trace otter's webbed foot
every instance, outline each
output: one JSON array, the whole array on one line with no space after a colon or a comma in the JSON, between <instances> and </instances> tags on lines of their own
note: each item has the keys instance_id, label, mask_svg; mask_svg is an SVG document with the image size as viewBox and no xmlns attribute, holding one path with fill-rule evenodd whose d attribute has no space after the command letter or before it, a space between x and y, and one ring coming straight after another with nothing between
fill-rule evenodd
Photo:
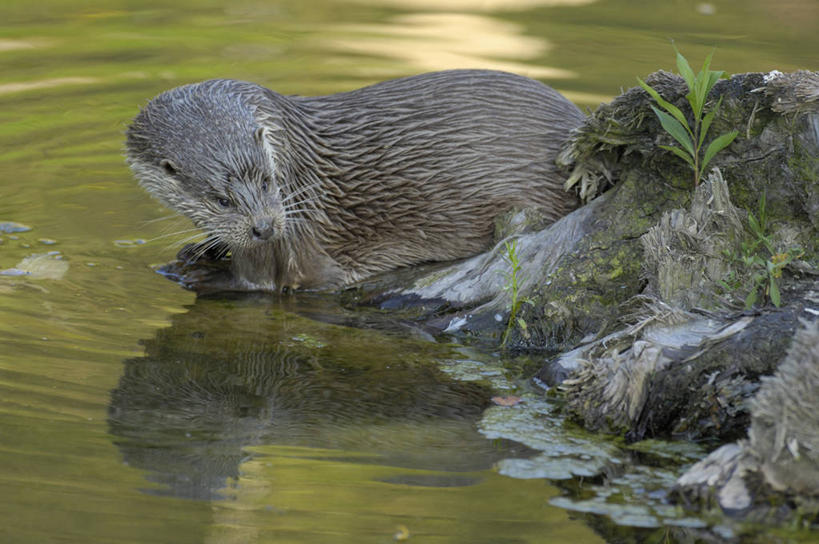
<instances>
[{"instance_id":1,"label":"otter's webbed foot","mask_svg":"<svg viewBox=\"0 0 819 544\"><path fill-rule=\"evenodd\" d=\"M235 286L235 280L231 271L230 261L227 248L210 238L202 242L186 245L177 254L177 260L156 268L156 271L167 278L180 284L187 289L200 293L232 290Z\"/></svg>"}]
</instances>

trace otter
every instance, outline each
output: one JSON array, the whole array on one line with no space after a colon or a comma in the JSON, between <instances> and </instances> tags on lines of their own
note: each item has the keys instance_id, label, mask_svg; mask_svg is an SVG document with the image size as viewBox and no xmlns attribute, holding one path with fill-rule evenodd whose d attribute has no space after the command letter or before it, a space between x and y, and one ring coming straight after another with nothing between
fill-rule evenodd
<instances>
[{"instance_id":1,"label":"otter","mask_svg":"<svg viewBox=\"0 0 819 544\"><path fill-rule=\"evenodd\" d=\"M174 88L155 97L136 116L126 133L126 160L142 186L165 205L187 216L209 236L202 247L216 245L229 251L235 288L247 290L331 288L348 285L380 272L425 262L456 260L487 250L493 244L493 218L513 208L537 207L549 222L556 220L579 205L576 196L563 190L564 176L553 162L563 142L585 117L576 106L547 85L515 74L481 70L450 70L387 81L353 91L323 96L285 96L250 82L216 79Z\"/></svg>"}]
</instances>

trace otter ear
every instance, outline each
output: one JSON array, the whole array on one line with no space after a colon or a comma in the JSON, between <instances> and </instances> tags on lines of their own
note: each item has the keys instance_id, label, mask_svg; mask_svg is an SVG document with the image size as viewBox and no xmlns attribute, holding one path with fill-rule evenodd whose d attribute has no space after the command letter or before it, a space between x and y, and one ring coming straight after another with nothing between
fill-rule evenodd
<instances>
[{"instance_id":1,"label":"otter ear","mask_svg":"<svg viewBox=\"0 0 819 544\"><path fill-rule=\"evenodd\" d=\"M176 174L179 169L176 164L172 161L168 159L162 159L159 164L165 173L172 176Z\"/></svg>"},{"instance_id":2,"label":"otter ear","mask_svg":"<svg viewBox=\"0 0 819 544\"><path fill-rule=\"evenodd\" d=\"M254 132L254 137L255 141L259 144L262 144L265 140L266 135L266 131L265 127L258 127Z\"/></svg>"}]
</instances>

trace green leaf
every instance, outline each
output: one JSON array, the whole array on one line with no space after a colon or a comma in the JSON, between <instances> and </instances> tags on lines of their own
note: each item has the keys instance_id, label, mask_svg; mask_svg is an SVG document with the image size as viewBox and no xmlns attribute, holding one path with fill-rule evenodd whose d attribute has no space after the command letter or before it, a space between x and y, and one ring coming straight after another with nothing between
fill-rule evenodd
<instances>
[{"instance_id":1,"label":"green leaf","mask_svg":"<svg viewBox=\"0 0 819 544\"><path fill-rule=\"evenodd\" d=\"M696 100L696 107L694 110L695 118L699 119L702 115L702 111L708 92L711 89L708 86L710 82L710 72L709 68L713 54L713 50L706 58L702 68L695 78L695 88L693 89Z\"/></svg>"},{"instance_id":2,"label":"green leaf","mask_svg":"<svg viewBox=\"0 0 819 544\"><path fill-rule=\"evenodd\" d=\"M681 110L674 105L662 98L657 91L652 88L639 78L637 79L642 88L661 106L673 116L678 121L685 127L689 134L693 134L688 126L687 120Z\"/></svg>"},{"instance_id":3,"label":"green leaf","mask_svg":"<svg viewBox=\"0 0 819 544\"><path fill-rule=\"evenodd\" d=\"M716 110L712 110L708 113L707 113L702 121L700 128L698 143L698 149L701 149L703 143L713 120L716 112Z\"/></svg>"},{"instance_id":4,"label":"green leaf","mask_svg":"<svg viewBox=\"0 0 819 544\"><path fill-rule=\"evenodd\" d=\"M652 109L658 117L663 128L679 143L690 153L693 158L695 152L693 144L693 140L691 136L680 122L673 117L659 110L658 108L651 106Z\"/></svg>"},{"instance_id":5,"label":"green leaf","mask_svg":"<svg viewBox=\"0 0 819 544\"><path fill-rule=\"evenodd\" d=\"M754 215L749 212L748 215L748 219L752 232L758 236L762 236L762 231L759 223Z\"/></svg>"},{"instance_id":6,"label":"green leaf","mask_svg":"<svg viewBox=\"0 0 819 544\"><path fill-rule=\"evenodd\" d=\"M757 295L757 291L755 287L748 295L745 300L745 308L747 309L751 309L754 305L756 303Z\"/></svg>"},{"instance_id":7,"label":"green leaf","mask_svg":"<svg viewBox=\"0 0 819 544\"><path fill-rule=\"evenodd\" d=\"M679 73L687 83L689 89L693 88L695 80L695 76L689 64L685 58L675 46L674 47L676 54L676 61Z\"/></svg>"},{"instance_id":8,"label":"green leaf","mask_svg":"<svg viewBox=\"0 0 819 544\"><path fill-rule=\"evenodd\" d=\"M657 91L655 90L641 79L642 78L637 77L638 84L653 98L658 101L662 99Z\"/></svg>"},{"instance_id":9,"label":"green leaf","mask_svg":"<svg viewBox=\"0 0 819 544\"><path fill-rule=\"evenodd\" d=\"M659 147L666 150L670 151L687 162L692 168L695 168L694 162L692 157L683 150L677 147L672 146L660 145Z\"/></svg>"},{"instance_id":10,"label":"green leaf","mask_svg":"<svg viewBox=\"0 0 819 544\"><path fill-rule=\"evenodd\" d=\"M708 85L706 91L706 95L711 91L717 82L723 75L725 71L709 71L709 80Z\"/></svg>"},{"instance_id":11,"label":"green leaf","mask_svg":"<svg viewBox=\"0 0 819 544\"><path fill-rule=\"evenodd\" d=\"M776 272L776 264L774 263L770 260L769 260L765 262L767 271L770 276Z\"/></svg>"},{"instance_id":12,"label":"green leaf","mask_svg":"<svg viewBox=\"0 0 819 544\"><path fill-rule=\"evenodd\" d=\"M770 285L769 294L771 300L776 307L780 307L781 303L780 291L777 284L775 280L771 277L770 281Z\"/></svg>"},{"instance_id":13,"label":"green leaf","mask_svg":"<svg viewBox=\"0 0 819 544\"><path fill-rule=\"evenodd\" d=\"M702 116L702 111L704 107L705 98L702 94L702 89L703 85L700 84L698 79L697 87L692 91L693 99L689 99L692 109L694 113L694 118L699 120Z\"/></svg>"},{"instance_id":14,"label":"green leaf","mask_svg":"<svg viewBox=\"0 0 819 544\"><path fill-rule=\"evenodd\" d=\"M706 77L706 74L710 73L710 66L714 51L712 50L707 56L704 61L702 69L698 75Z\"/></svg>"},{"instance_id":15,"label":"green leaf","mask_svg":"<svg viewBox=\"0 0 819 544\"><path fill-rule=\"evenodd\" d=\"M697 98L694 90L690 90L685 96L692 110L695 114L694 118L695 120L695 124L698 117L696 113L698 105Z\"/></svg>"},{"instance_id":16,"label":"green leaf","mask_svg":"<svg viewBox=\"0 0 819 544\"><path fill-rule=\"evenodd\" d=\"M699 72L695 77L694 85L686 96L691 106L695 119L701 118L702 103L700 90L702 86L701 83L703 76L702 72Z\"/></svg>"},{"instance_id":17,"label":"green leaf","mask_svg":"<svg viewBox=\"0 0 819 544\"><path fill-rule=\"evenodd\" d=\"M704 74L701 82L698 88L699 98L699 110L701 115L707 100L708 96L716 83L720 78L724 72L722 71L710 71L706 74Z\"/></svg>"},{"instance_id":18,"label":"green leaf","mask_svg":"<svg viewBox=\"0 0 819 544\"><path fill-rule=\"evenodd\" d=\"M701 124L698 145L698 149L701 148L707 133L718 109L722 102L722 98L721 96L717 104L710 112L706 114Z\"/></svg>"},{"instance_id":19,"label":"green leaf","mask_svg":"<svg viewBox=\"0 0 819 544\"><path fill-rule=\"evenodd\" d=\"M710 143L705 152L701 165L701 173L705 171L706 166L716 153L727 147L735 139L738 134L738 131L734 130L716 138Z\"/></svg>"}]
</instances>

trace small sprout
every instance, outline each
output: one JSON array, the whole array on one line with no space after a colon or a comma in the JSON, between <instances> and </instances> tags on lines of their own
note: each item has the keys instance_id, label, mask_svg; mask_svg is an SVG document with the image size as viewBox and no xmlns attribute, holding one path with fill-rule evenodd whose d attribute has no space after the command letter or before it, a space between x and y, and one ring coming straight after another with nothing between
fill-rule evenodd
<instances>
[{"instance_id":1,"label":"small sprout","mask_svg":"<svg viewBox=\"0 0 819 544\"><path fill-rule=\"evenodd\" d=\"M713 53L708 55L700 72L695 75L686 59L676 48L678 70L688 86L689 92L685 95L693 112L694 126L690 126L686 117L681 110L661 97L659 93L639 78L637 78L639 84L664 110L651 106L665 131L679 143L681 147L660 145L660 147L673 153L688 163L694 172L694 185L697 186L708 164L717 153L728 146L738 136L738 131L734 130L714 138L705 149L704 156L701 152L709 129L722 101L722 96L713 108L703 115L708 94L724 72L710 70L710 64Z\"/></svg>"},{"instance_id":2,"label":"small sprout","mask_svg":"<svg viewBox=\"0 0 819 544\"><path fill-rule=\"evenodd\" d=\"M757 215L748 212L748 223L750 232L754 237L753 241L741 243L741 254L738 260L747 268L752 271L750 278L751 289L745 299L746 310L752 308L758 301L761 294L777 307L781 306L781 291L777 280L781 279L783 269L795 260L801 258L804 252L801 248L795 247L783 252L777 252L770 237L769 229L770 225L766 207L766 197L764 193L760 198ZM771 257L763 257L759 251L766 251ZM724 287L730 287L728 283L723 282Z\"/></svg>"},{"instance_id":3,"label":"small sprout","mask_svg":"<svg viewBox=\"0 0 819 544\"><path fill-rule=\"evenodd\" d=\"M517 251L517 239L510 242L505 242L505 247L506 251L502 258L511 266L510 271L506 273L506 283L502 289L510 293L510 313L506 328L502 337L501 346L505 346L508 340L509 335L516 323L520 328L525 338L529 338L528 328L525 321L521 318L517 317L521 304L526 303L533 304L531 300L525 297L520 297L520 284L523 278L518 274L522 268Z\"/></svg>"}]
</instances>

